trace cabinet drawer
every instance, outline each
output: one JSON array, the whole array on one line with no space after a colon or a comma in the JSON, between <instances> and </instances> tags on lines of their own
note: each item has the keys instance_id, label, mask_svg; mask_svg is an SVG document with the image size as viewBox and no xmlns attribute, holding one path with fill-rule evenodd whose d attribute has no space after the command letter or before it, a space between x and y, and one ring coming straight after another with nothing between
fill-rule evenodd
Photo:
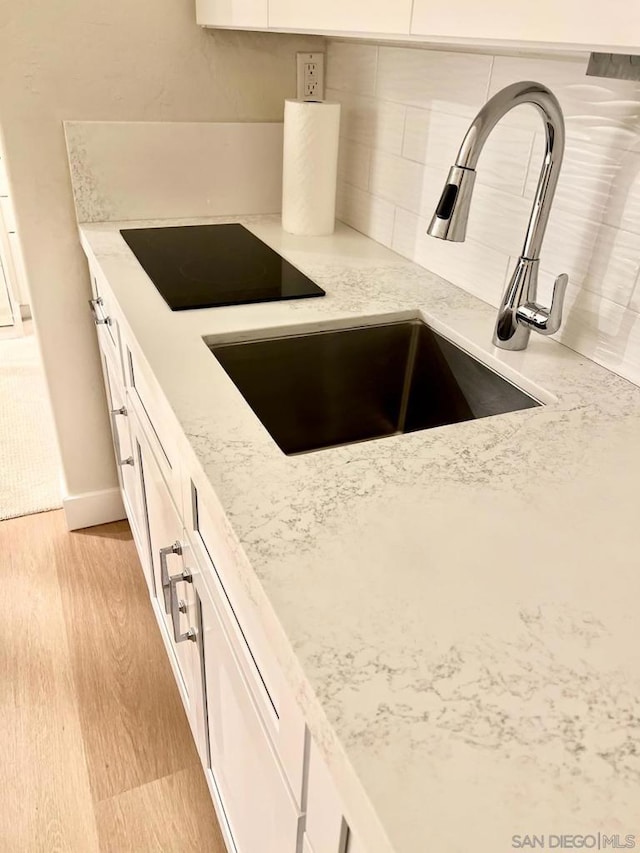
<instances>
[{"instance_id":1,"label":"cabinet drawer","mask_svg":"<svg viewBox=\"0 0 640 853\"><path fill-rule=\"evenodd\" d=\"M206 743L204 723L200 617L200 606L191 571L187 575L182 555L183 529L181 520L143 432L139 432L135 438L140 465L148 524L148 536L153 582L152 601L155 613L200 754L205 755Z\"/></svg>"},{"instance_id":2,"label":"cabinet drawer","mask_svg":"<svg viewBox=\"0 0 640 853\"><path fill-rule=\"evenodd\" d=\"M343 817L341 800L325 762L313 741L309 749L306 825L305 831L313 853L345 853L347 846L348 827Z\"/></svg>"},{"instance_id":3,"label":"cabinet drawer","mask_svg":"<svg viewBox=\"0 0 640 853\"><path fill-rule=\"evenodd\" d=\"M255 609L235 570L234 556L228 551L220 532L222 522L213 520L213 508L199 499L199 493L194 483L190 481L191 499L191 518L185 520L188 543L212 596L218 604L218 611L249 691L280 760L297 804L302 802L305 737L305 725L304 718L285 679L280 666L272 653L268 639L255 614Z\"/></svg>"},{"instance_id":4,"label":"cabinet drawer","mask_svg":"<svg viewBox=\"0 0 640 853\"><path fill-rule=\"evenodd\" d=\"M124 383L124 376L120 345L119 324L112 298L107 288L103 286L98 275L92 272L92 297L90 305L97 331L100 346L103 351L109 354L117 368L119 382Z\"/></svg>"},{"instance_id":5,"label":"cabinet drawer","mask_svg":"<svg viewBox=\"0 0 640 853\"><path fill-rule=\"evenodd\" d=\"M301 815L247 684L216 605L203 585L199 590L202 610L203 647L210 767L238 853L296 853Z\"/></svg>"},{"instance_id":6,"label":"cabinet drawer","mask_svg":"<svg viewBox=\"0 0 640 853\"><path fill-rule=\"evenodd\" d=\"M128 392L128 400L139 420L157 464L160 469L179 512L182 517L182 502L180 469L178 455L171 432L167 425L166 403L149 378L141 362L132 352L126 342L124 347Z\"/></svg>"},{"instance_id":7,"label":"cabinet drawer","mask_svg":"<svg viewBox=\"0 0 640 853\"><path fill-rule=\"evenodd\" d=\"M139 478L134 456L129 427L129 421L124 388L118 377L117 368L114 364L110 355L101 348L101 357L115 457L119 481L127 514L138 549L141 549L140 530L142 515L141 495L138 482Z\"/></svg>"}]
</instances>

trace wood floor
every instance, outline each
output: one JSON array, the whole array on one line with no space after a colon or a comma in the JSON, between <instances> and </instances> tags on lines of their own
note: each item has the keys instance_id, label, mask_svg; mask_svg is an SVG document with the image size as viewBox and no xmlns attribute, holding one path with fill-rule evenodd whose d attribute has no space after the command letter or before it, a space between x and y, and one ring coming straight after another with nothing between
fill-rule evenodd
<instances>
[{"instance_id":1,"label":"wood floor","mask_svg":"<svg viewBox=\"0 0 640 853\"><path fill-rule=\"evenodd\" d=\"M68 533L61 510L0 522L0 765L2 776L0 799L0 850L15 853L78 851L193 853L224 853L225 849L187 722L154 616L128 525L124 522Z\"/></svg>"}]
</instances>

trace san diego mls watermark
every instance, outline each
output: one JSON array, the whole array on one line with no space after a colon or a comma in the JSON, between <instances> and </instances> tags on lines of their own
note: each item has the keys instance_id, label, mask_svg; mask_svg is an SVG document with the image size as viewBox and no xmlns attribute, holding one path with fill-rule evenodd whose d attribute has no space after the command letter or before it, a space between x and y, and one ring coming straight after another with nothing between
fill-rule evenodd
<instances>
[{"instance_id":1,"label":"san diego mls watermark","mask_svg":"<svg viewBox=\"0 0 640 853\"><path fill-rule=\"evenodd\" d=\"M590 834L535 834L513 835L511 839L513 849L549 849L564 850L568 849L593 850L614 850L635 849L640 838L632 834L621 835L598 832Z\"/></svg>"}]
</instances>

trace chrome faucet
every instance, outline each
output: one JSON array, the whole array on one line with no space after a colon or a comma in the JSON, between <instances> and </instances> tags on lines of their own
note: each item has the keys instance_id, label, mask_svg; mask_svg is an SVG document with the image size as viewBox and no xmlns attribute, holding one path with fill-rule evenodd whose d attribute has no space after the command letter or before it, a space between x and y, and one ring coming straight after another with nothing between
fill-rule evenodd
<instances>
[{"instance_id":1,"label":"chrome faucet","mask_svg":"<svg viewBox=\"0 0 640 853\"><path fill-rule=\"evenodd\" d=\"M493 343L502 349L521 350L527 347L531 329L546 336L558 332L562 319L562 309L568 278L567 274L562 274L555 280L551 308L547 309L536 303L539 260L541 246L558 178L564 150L564 123L561 108L556 98L548 88L536 82L524 81L507 86L491 98L481 109L467 131L427 232L431 236L457 242L464 241L478 158L488 137L498 121L513 108L521 104L533 104L543 117L546 139L546 150L521 255L503 296L494 330Z\"/></svg>"}]
</instances>

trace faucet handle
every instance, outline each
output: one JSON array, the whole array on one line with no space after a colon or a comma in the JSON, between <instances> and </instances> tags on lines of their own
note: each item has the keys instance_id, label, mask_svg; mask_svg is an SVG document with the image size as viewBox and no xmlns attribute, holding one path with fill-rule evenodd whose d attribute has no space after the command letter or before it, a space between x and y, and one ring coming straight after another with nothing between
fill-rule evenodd
<instances>
[{"instance_id":1,"label":"faucet handle","mask_svg":"<svg viewBox=\"0 0 640 853\"><path fill-rule=\"evenodd\" d=\"M562 320L563 305L568 281L568 275L563 273L556 278L553 289L551 308L547 309L535 303L528 302L518 308L516 312L516 319L529 328L545 336L553 334L559 330Z\"/></svg>"}]
</instances>

